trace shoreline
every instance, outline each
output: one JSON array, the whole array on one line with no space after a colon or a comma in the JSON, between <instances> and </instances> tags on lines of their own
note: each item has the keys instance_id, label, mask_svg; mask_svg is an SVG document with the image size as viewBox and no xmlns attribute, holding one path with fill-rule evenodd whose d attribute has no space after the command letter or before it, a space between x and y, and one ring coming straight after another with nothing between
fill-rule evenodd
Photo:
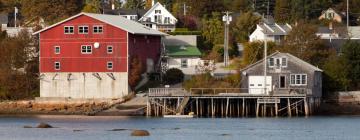
<instances>
[{"instance_id":1,"label":"shoreline","mask_svg":"<svg viewBox=\"0 0 360 140\"><path fill-rule=\"evenodd\" d=\"M55 115L53 116L62 115L95 116L145 116L145 113L135 113L134 110L123 110L120 112L115 111L113 112L108 110L116 105L120 105L125 102L124 100L104 101L86 101L80 102L78 101L74 102L70 101L64 102L41 102L33 100L24 100L20 101L10 101L0 102L0 116L25 116L48 115ZM360 103L358 102L343 103L329 102L321 102L321 104L319 109L313 114L309 116L360 116Z\"/></svg>"}]
</instances>

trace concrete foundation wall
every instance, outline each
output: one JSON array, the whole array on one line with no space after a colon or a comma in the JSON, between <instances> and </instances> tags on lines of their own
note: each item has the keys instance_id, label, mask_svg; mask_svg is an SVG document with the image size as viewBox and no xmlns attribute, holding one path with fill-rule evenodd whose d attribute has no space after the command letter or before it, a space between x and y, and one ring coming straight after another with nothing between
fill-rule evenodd
<instances>
[{"instance_id":1,"label":"concrete foundation wall","mask_svg":"<svg viewBox=\"0 0 360 140\"><path fill-rule=\"evenodd\" d=\"M41 73L40 88L40 97L63 97L79 99L111 99L120 98L128 94L128 74L125 72L118 72L112 73L113 76L114 80L109 76L111 73L97 73L101 79L97 78L93 73L63 73Z\"/></svg>"}]
</instances>

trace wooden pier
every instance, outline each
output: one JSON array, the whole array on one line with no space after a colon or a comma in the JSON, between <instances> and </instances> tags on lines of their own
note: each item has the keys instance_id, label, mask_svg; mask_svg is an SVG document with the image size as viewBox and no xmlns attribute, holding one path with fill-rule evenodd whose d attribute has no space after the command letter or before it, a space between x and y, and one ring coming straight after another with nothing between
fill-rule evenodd
<instances>
[{"instance_id":1,"label":"wooden pier","mask_svg":"<svg viewBox=\"0 0 360 140\"><path fill-rule=\"evenodd\" d=\"M282 93L280 94L275 93L268 95L263 94L259 95L253 95L246 93L247 89L213 88L195 88L188 91L180 88L151 88L147 96L147 116L157 116L181 114L187 114L191 112L200 117L247 117L254 116L258 117L293 116L310 116L320 105L320 98L308 96L306 90L300 89L296 92L292 92L287 94Z\"/></svg>"}]
</instances>

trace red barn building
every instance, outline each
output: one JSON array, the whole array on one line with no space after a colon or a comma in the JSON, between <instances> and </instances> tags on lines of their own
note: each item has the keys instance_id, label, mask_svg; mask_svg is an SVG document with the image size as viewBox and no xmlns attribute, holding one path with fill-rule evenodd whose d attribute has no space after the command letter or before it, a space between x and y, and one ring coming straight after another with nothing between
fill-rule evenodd
<instances>
[{"instance_id":1,"label":"red barn building","mask_svg":"<svg viewBox=\"0 0 360 140\"><path fill-rule=\"evenodd\" d=\"M129 75L129 65L132 57L137 56L141 59L143 66L148 72L153 70L159 59L162 46L162 38L165 34L156 30L147 27L139 23L126 19L121 16L85 13L81 13L34 33L39 35L40 60L40 97L82 98L121 98L129 93L128 79Z\"/></svg>"}]
</instances>

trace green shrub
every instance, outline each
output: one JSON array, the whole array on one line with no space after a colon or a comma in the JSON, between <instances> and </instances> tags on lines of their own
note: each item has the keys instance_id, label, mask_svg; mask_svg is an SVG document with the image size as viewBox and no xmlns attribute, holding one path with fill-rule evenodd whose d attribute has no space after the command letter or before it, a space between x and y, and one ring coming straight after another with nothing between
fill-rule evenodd
<instances>
[{"instance_id":1,"label":"green shrub","mask_svg":"<svg viewBox=\"0 0 360 140\"><path fill-rule=\"evenodd\" d=\"M172 69L167 70L165 74L165 80L166 84L170 84L171 85L183 82L184 78L184 74L181 70L174 68L170 68Z\"/></svg>"}]
</instances>

